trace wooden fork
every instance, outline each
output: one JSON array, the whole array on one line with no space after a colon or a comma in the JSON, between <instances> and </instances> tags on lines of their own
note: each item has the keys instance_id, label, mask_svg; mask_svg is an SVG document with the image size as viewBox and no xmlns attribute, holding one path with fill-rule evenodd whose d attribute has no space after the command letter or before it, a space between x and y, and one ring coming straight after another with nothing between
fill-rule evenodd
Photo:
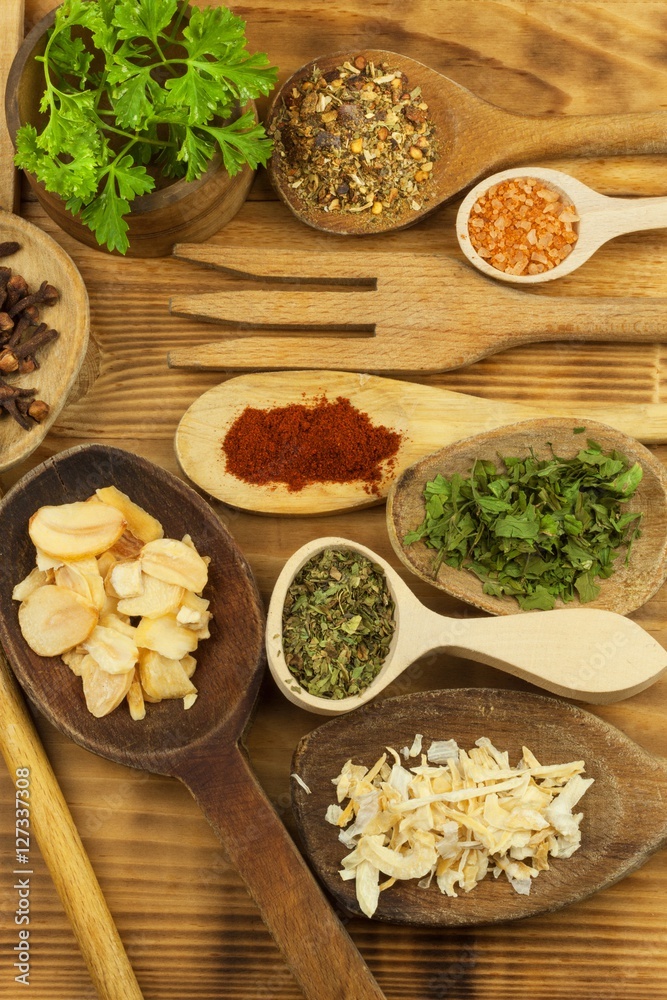
<instances>
[{"instance_id":1,"label":"wooden fork","mask_svg":"<svg viewBox=\"0 0 667 1000\"><path fill-rule=\"evenodd\" d=\"M274 279L275 288L243 289L174 297L170 300L170 313L225 325L225 336L217 342L173 350L168 357L170 367L229 369L288 369L309 368L432 373L457 368L511 347L530 342L576 340L659 342L667 335L667 298L542 296L501 286L456 260L440 255L319 253L306 258L301 251L249 249L243 250L244 269L238 267L238 251L205 244L181 244L174 247L174 256L247 278ZM257 332L270 329L280 332L270 337ZM340 288L318 289L316 281Z\"/></svg>"}]
</instances>

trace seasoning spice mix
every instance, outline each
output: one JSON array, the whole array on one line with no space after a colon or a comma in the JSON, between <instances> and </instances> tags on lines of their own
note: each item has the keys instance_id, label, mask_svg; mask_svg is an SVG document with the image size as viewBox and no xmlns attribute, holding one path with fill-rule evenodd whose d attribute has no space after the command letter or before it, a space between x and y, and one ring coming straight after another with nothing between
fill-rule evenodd
<instances>
[{"instance_id":1,"label":"seasoning spice mix","mask_svg":"<svg viewBox=\"0 0 667 1000\"><path fill-rule=\"evenodd\" d=\"M378 66L357 55L324 75L316 65L309 78L301 80L287 95L271 129L290 187L298 192L305 206L328 212L368 212L370 219L388 212L395 214L421 210L431 197L431 175L437 154L434 126L428 115L428 106L419 87L410 89L407 76L385 63Z\"/></svg>"}]
</instances>

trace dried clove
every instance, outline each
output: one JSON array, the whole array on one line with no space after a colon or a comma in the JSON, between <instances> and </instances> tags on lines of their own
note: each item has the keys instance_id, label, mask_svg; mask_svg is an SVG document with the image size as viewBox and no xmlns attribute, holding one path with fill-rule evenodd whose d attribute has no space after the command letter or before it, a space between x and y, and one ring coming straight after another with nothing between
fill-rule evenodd
<instances>
[{"instance_id":1,"label":"dried clove","mask_svg":"<svg viewBox=\"0 0 667 1000\"><path fill-rule=\"evenodd\" d=\"M39 307L53 305L58 301L59 295L57 289L46 281L42 282L38 290L31 294L27 281L22 275L13 273L11 268L0 267L0 374L6 375L14 373L21 375L32 373L40 367L36 356L38 351L59 336L58 332L39 320ZM11 386L0 377L0 411L6 411L24 430L29 430L48 416L50 407L43 400L35 399L36 390ZM10 242L0 243L0 258L18 252L20 245Z\"/></svg>"},{"instance_id":2,"label":"dried clove","mask_svg":"<svg viewBox=\"0 0 667 1000\"><path fill-rule=\"evenodd\" d=\"M7 310L9 316L13 318L26 309L35 307L41 304L46 305L53 305L58 301L59 295L57 289L46 281L44 281L37 292L25 296L20 299Z\"/></svg>"},{"instance_id":3,"label":"dried clove","mask_svg":"<svg viewBox=\"0 0 667 1000\"><path fill-rule=\"evenodd\" d=\"M20 243L13 241L7 241L0 243L0 259L15 254L20 248Z\"/></svg>"},{"instance_id":4,"label":"dried clove","mask_svg":"<svg viewBox=\"0 0 667 1000\"><path fill-rule=\"evenodd\" d=\"M10 386L0 378L0 409L4 409L24 430L30 430L34 424L28 419L27 414L33 402L43 402L34 400L36 389L21 388Z\"/></svg>"},{"instance_id":5,"label":"dried clove","mask_svg":"<svg viewBox=\"0 0 667 1000\"><path fill-rule=\"evenodd\" d=\"M12 307L22 298L29 294L29 288L26 280L21 274L12 274L7 283L6 288L6 298L4 304L5 311L9 312Z\"/></svg>"},{"instance_id":6,"label":"dried clove","mask_svg":"<svg viewBox=\"0 0 667 1000\"><path fill-rule=\"evenodd\" d=\"M0 371L6 374L19 370L23 373L32 371L39 367L35 357L36 351L58 337L58 332L53 329L48 329L46 324L42 323L32 335L27 340L9 347L3 348L0 352ZM24 360L32 363L32 367L28 366L20 370L20 363Z\"/></svg>"}]
</instances>

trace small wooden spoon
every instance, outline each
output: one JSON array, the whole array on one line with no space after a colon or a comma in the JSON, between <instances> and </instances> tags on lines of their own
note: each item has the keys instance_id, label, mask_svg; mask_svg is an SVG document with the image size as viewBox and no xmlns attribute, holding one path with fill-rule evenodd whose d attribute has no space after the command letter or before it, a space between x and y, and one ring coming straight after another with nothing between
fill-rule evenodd
<instances>
[{"instance_id":1,"label":"small wooden spoon","mask_svg":"<svg viewBox=\"0 0 667 1000\"><path fill-rule=\"evenodd\" d=\"M532 166L527 168L501 171L480 182L466 195L457 213L456 230L460 247L467 258L483 273L500 280L518 284L535 284L563 277L580 267L607 241L626 233L667 227L667 198L613 198L602 195L573 177L561 171ZM495 268L474 249L469 236L469 219L475 202L493 186L507 180L529 177L542 181L545 186L556 190L573 206L581 220L572 226L579 236L570 254L552 269L539 274L512 274Z\"/></svg>"},{"instance_id":2,"label":"small wooden spoon","mask_svg":"<svg viewBox=\"0 0 667 1000\"><path fill-rule=\"evenodd\" d=\"M491 170L546 157L667 152L667 115L664 111L601 115L535 116L515 114L492 105L440 73L407 56L384 50L370 49L324 56L310 62L298 70L285 82L275 98L268 116L269 127L275 124L285 99L296 83L309 78L316 65L324 74L340 66L346 60L360 55L376 65L386 62L390 69L403 71L408 80L408 90L421 86L423 100L428 104L428 113L435 126L439 148L430 183L431 197L422 209L415 211L408 207L403 214L384 213L373 217L368 210L360 213L330 212L307 206L297 189L290 187L286 171L288 164L276 149L269 165L270 177L280 197L300 220L320 230L350 235L386 232L412 225Z\"/></svg>"},{"instance_id":3,"label":"small wooden spoon","mask_svg":"<svg viewBox=\"0 0 667 1000\"><path fill-rule=\"evenodd\" d=\"M298 827L312 866L330 893L350 912L360 914L353 882L344 882L338 874L341 860L349 851L337 839L337 830L323 819L328 805L336 800L331 781L349 757L370 767L390 747L410 746L416 733L422 733L424 752L432 741L453 738L468 751L481 736L489 738L500 751L508 750L511 764L518 762L524 744L545 764L584 759L586 776L596 779L580 803L582 844L569 859L549 859L550 868L532 881L530 895L518 895L504 879L486 878L471 891L449 899L433 884L427 891L418 887L416 881L402 881L382 893L374 919L396 923L437 926L462 926L495 923L559 909L611 885L643 864L667 839L667 760L650 755L613 726L566 702L522 691L475 689L421 692L383 700L348 716L328 722L300 740L292 767L312 791L310 795L293 782L292 797ZM419 758L405 762L407 767L421 763Z\"/></svg>"},{"instance_id":4,"label":"small wooden spoon","mask_svg":"<svg viewBox=\"0 0 667 1000\"><path fill-rule=\"evenodd\" d=\"M654 683L667 667L667 653L640 625L620 615L597 608L580 608L575 616L556 610L505 618L446 618L423 606L391 566L371 550L354 541L337 537L325 537L309 542L297 550L284 565L274 588L267 617L266 646L269 667L278 687L287 699L305 709L325 716L347 713L375 698L409 666L423 655L439 650L493 666L554 693L599 704L609 703L629 697ZM376 678L361 695L334 700L313 696L300 686L285 664L282 640L282 616L286 593L297 573L312 557L327 548L350 549L367 557L384 572L395 606L396 627L386 660Z\"/></svg>"},{"instance_id":5,"label":"small wooden spoon","mask_svg":"<svg viewBox=\"0 0 667 1000\"><path fill-rule=\"evenodd\" d=\"M315 515L366 507L383 501L396 477L408 466L445 445L500 425L546 415L571 416L581 423L593 417L647 443L667 442L667 404L639 404L569 403L551 395L538 405L484 399L436 387L369 375L331 371L276 371L237 376L207 391L193 402L179 423L174 442L177 459L184 473L207 493L238 509L274 515ZM341 395L370 417L375 426L385 426L403 435L395 461L386 464L375 494L362 482L315 483L293 493L282 483L248 484L227 472L222 443L232 424L248 406L263 409L311 403L324 396L333 401Z\"/></svg>"},{"instance_id":6,"label":"small wooden spoon","mask_svg":"<svg viewBox=\"0 0 667 1000\"><path fill-rule=\"evenodd\" d=\"M3 564L6 568L0 577L0 636L18 679L30 698L53 724L82 747L120 763L179 778L190 789L245 882L275 940L309 1000L339 1000L343 995L368 1000L382 1000L382 994L355 947L335 916L254 775L242 744L264 672L262 606L251 571L231 536L208 505L180 480L149 462L122 450L91 444L64 451L27 474L0 503L0 533L4 539ZM33 653L22 638L17 619L18 604L11 597L13 584L24 577L34 564L35 553L27 532L28 519L40 506L86 499L96 488L113 483L161 520L168 538L190 533L200 553L212 556L206 593L213 614L212 637L198 648L196 682L200 696L187 712L179 699L149 706L145 720L133 722L124 704L103 719L96 719L86 710L80 680L57 658L44 658ZM57 826L50 835L59 837Z\"/></svg>"},{"instance_id":7,"label":"small wooden spoon","mask_svg":"<svg viewBox=\"0 0 667 1000\"><path fill-rule=\"evenodd\" d=\"M644 511L641 527L642 535L633 542L630 563L625 566L623 554L618 556L614 574L602 582L600 596L584 607L606 609L624 615L636 610L658 591L667 577L667 474L662 464L648 449L612 428L587 420L584 434L573 434L573 420L544 419L528 421L496 429L449 445L405 470L392 486L387 500L387 526L393 548L405 566L423 580L457 598L493 614L510 615L522 613L516 601L509 597L499 598L483 593L481 581L470 572L442 565L435 576L432 563L436 552L421 542L406 546L402 543L405 535L422 523L425 511L423 492L425 484L439 473L450 476L455 472L468 476L476 458L488 458L500 464L500 456L527 456L532 449L537 458L551 457L552 453L571 459L592 437L607 451L615 449L625 454L631 463L639 462L643 470L643 478L634 496L624 509ZM577 601L563 606L578 612L582 609Z\"/></svg>"}]
</instances>

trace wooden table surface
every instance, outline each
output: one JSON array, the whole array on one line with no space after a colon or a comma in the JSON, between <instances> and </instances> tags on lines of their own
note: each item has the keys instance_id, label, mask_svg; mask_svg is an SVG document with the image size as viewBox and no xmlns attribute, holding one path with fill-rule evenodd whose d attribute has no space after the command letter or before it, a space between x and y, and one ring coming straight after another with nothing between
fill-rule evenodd
<instances>
[{"instance_id":1,"label":"wooden table surface","mask_svg":"<svg viewBox=\"0 0 667 1000\"><path fill-rule=\"evenodd\" d=\"M481 96L510 110L540 113L597 113L667 108L667 6L662 2L551 0L348 0L344 3L247 0L235 10L247 19L251 48L267 50L284 77L311 58L330 51L376 46L406 53L432 65ZM133 771L86 753L38 718L38 726L147 1000L296 999L300 995L242 884L188 793L178 782ZM390 1000L557 1000L638 1000L667 996L667 852L662 851L631 877L595 897L557 913L514 924L460 931L405 929L354 919L346 925ZM25 196L21 213L58 239L79 266L90 293L93 335L99 347L99 374L93 385L94 364L85 370L86 394L66 407L52 433L31 459L1 478L4 490L43 459L78 442L100 441L134 451L177 473L172 440L178 420L192 400L226 376L167 369L167 350L216 338L214 329L167 314L169 295L224 286L228 280L179 261L111 259L68 238ZM587 400L637 402L667 400L665 349L659 345L562 344L517 348L456 372L422 380L490 398L538 401L553 393L585 405ZM0 768L0 999L94 1000L94 992L58 898L36 850L31 885L31 976L28 990L14 982L12 947L15 941L13 786ZM302 227L275 198L261 174L246 205L216 239L242 253L248 245L301 248L305 258L319 250L445 252L461 257L452 231L457 202L406 233L349 243ZM367 544L399 568L387 540L383 507L337 517L285 519L244 515L217 504L216 510L246 553L266 601L283 562L299 545L322 534L343 534ZM603 248L581 271L534 294L667 295L667 235L657 232L624 237ZM282 699L266 679L248 744L258 777L290 830L289 779L291 754L299 738L320 722ZM551 162L607 194L667 195L667 161L662 157ZM594 710L654 754L667 755L667 679L625 703ZM415 664L387 694L450 686L528 687L488 668L436 655ZM658 639L667 644L667 602L664 589L634 617ZM465 607L410 577L409 583L429 608L459 616ZM55 0L26 0L28 30ZM667 462L667 446L654 450Z\"/></svg>"}]
</instances>

